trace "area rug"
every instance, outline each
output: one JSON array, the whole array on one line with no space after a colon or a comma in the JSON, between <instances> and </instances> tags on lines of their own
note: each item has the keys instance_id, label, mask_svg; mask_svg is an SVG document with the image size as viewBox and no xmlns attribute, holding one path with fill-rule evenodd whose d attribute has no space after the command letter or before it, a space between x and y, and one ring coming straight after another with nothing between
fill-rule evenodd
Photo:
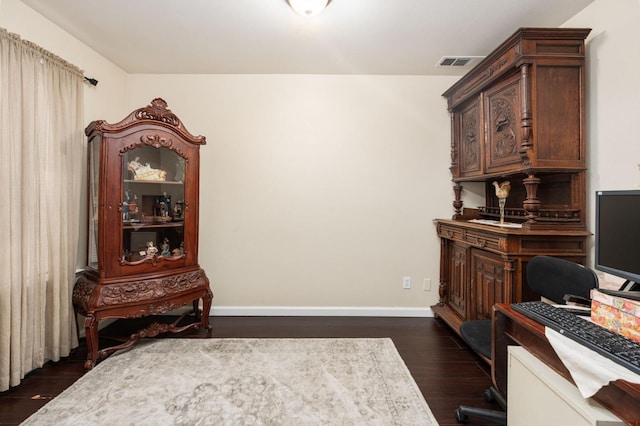
<instances>
[{"instance_id":1,"label":"area rug","mask_svg":"<svg viewBox=\"0 0 640 426\"><path fill-rule=\"evenodd\" d=\"M113 354L26 420L23 425L294 425L414 425L429 426L438 424L390 338L389 339L161 339L141 341L131 349Z\"/></svg>"}]
</instances>

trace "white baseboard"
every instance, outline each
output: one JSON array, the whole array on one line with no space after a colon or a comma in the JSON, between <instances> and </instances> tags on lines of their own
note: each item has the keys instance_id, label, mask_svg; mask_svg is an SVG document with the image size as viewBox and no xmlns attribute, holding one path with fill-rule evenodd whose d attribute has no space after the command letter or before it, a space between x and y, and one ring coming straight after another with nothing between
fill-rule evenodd
<instances>
[{"instance_id":1,"label":"white baseboard","mask_svg":"<svg viewBox=\"0 0 640 426\"><path fill-rule=\"evenodd\" d=\"M428 307L421 308L383 307L293 307L271 306L213 306L210 311L210 316L344 316L377 317L434 317L433 311Z\"/></svg>"},{"instance_id":2,"label":"white baseboard","mask_svg":"<svg viewBox=\"0 0 640 426\"><path fill-rule=\"evenodd\" d=\"M237 307L229 306L213 306L210 311L209 316L298 316L329 316L360 317L434 317L433 311L428 307L423 308L377 307L289 307L267 306L241 306ZM189 304L168 313L174 315L179 315L191 310L192 306ZM99 324L99 331L117 320L114 318L102 320ZM85 332L82 326L84 317L81 317L80 323L79 338L85 338Z\"/></svg>"},{"instance_id":3,"label":"white baseboard","mask_svg":"<svg viewBox=\"0 0 640 426\"><path fill-rule=\"evenodd\" d=\"M210 309L209 316L263 316L267 317L272 316L312 316L375 317L435 317L430 307L419 308L397 307L303 307L269 306L214 306ZM193 308L189 304L168 313L171 315L180 315L189 311ZM103 320L100 324L105 326L116 320L112 319L110 320ZM83 336L83 329L81 333Z\"/></svg>"}]
</instances>

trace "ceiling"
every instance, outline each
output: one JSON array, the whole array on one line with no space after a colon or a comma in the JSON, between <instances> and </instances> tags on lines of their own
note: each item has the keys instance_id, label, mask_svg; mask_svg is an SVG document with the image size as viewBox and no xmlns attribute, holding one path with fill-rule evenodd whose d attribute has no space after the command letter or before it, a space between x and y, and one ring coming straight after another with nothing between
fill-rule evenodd
<instances>
[{"instance_id":1,"label":"ceiling","mask_svg":"<svg viewBox=\"0 0 640 426\"><path fill-rule=\"evenodd\" d=\"M469 68L444 68L435 66L443 56L485 56L519 27L558 27L595 0L333 0L322 14L310 18L297 15L282 0L23 0L22 1L129 73L178 74L334 74L409 75L463 75Z\"/></svg>"}]
</instances>

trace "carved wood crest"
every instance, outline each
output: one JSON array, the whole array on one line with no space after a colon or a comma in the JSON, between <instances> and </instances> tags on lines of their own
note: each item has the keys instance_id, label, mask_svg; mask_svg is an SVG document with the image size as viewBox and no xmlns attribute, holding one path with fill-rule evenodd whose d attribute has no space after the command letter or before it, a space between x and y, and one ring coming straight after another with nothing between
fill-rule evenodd
<instances>
[{"instance_id":1,"label":"carved wood crest","mask_svg":"<svg viewBox=\"0 0 640 426\"><path fill-rule=\"evenodd\" d=\"M151 101L151 104L146 107L141 108L135 111L135 117L138 119L147 119L159 121L169 124L176 127L181 127L181 123L178 117L167 108L168 104L162 98L156 98Z\"/></svg>"}]
</instances>

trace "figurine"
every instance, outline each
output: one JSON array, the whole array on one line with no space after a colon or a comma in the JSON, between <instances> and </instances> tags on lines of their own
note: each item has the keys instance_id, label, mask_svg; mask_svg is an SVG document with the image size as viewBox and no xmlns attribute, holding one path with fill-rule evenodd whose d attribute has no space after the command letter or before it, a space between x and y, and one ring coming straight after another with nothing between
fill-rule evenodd
<instances>
[{"instance_id":1,"label":"figurine","mask_svg":"<svg viewBox=\"0 0 640 426\"><path fill-rule=\"evenodd\" d=\"M126 222L130 220L129 209L129 203L130 199L128 191L125 191L125 196L122 204L123 220Z\"/></svg>"},{"instance_id":2,"label":"figurine","mask_svg":"<svg viewBox=\"0 0 640 426\"><path fill-rule=\"evenodd\" d=\"M127 163L127 167L128 171L132 174L133 180L154 181L166 181L166 171L152 168L149 163L142 164L139 160L139 157L135 157L135 159Z\"/></svg>"},{"instance_id":3,"label":"figurine","mask_svg":"<svg viewBox=\"0 0 640 426\"><path fill-rule=\"evenodd\" d=\"M155 246L153 241L150 241L146 243L147 248L146 251L146 255L147 257L151 257L157 255L158 251L158 248Z\"/></svg>"},{"instance_id":4,"label":"figurine","mask_svg":"<svg viewBox=\"0 0 640 426\"><path fill-rule=\"evenodd\" d=\"M169 239L165 237L163 240L161 247L161 251L160 255L162 256L169 257L171 256L169 241Z\"/></svg>"},{"instance_id":5,"label":"figurine","mask_svg":"<svg viewBox=\"0 0 640 426\"><path fill-rule=\"evenodd\" d=\"M128 193L127 194L127 207L129 220L132 222L138 222L138 202L137 195L135 194L133 195L133 199L130 199Z\"/></svg>"},{"instance_id":6,"label":"figurine","mask_svg":"<svg viewBox=\"0 0 640 426\"><path fill-rule=\"evenodd\" d=\"M170 216L171 208L171 196L164 192L162 196L159 198L160 204L160 212L161 212L160 216L165 217L166 217Z\"/></svg>"},{"instance_id":7,"label":"figurine","mask_svg":"<svg viewBox=\"0 0 640 426\"><path fill-rule=\"evenodd\" d=\"M172 252L173 256L180 256L184 254L184 242L180 242L180 247L173 250Z\"/></svg>"},{"instance_id":8,"label":"figurine","mask_svg":"<svg viewBox=\"0 0 640 426\"><path fill-rule=\"evenodd\" d=\"M183 202L179 201L178 200L175 204L173 211L173 216L174 220L181 220L183 217Z\"/></svg>"}]
</instances>

